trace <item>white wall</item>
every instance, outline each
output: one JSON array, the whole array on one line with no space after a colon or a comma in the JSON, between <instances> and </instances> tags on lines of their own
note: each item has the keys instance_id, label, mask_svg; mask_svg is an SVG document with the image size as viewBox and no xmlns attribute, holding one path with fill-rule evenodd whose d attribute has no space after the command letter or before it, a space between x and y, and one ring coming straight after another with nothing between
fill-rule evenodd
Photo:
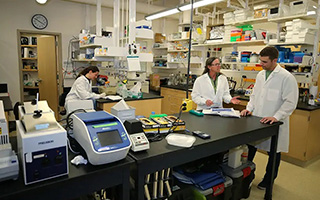
<instances>
[{"instance_id":1,"label":"white wall","mask_svg":"<svg viewBox=\"0 0 320 200\"><path fill-rule=\"evenodd\" d=\"M17 35L17 29L30 30L36 30L31 23L31 19L33 15L39 13L45 15L49 22L48 26L44 31L62 33L62 52L63 62L68 57L67 53L68 43L72 36L77 36L81 29L85 27L85 6L86 5L58 0L50 0L46 5L40 5L34 0L1 0L0 13L0 28L1 32L0 43L0 82L8 83L10 96L13 103L20 101L20 93L19 74L19 69ZM102 27L109 26L113 26L113 8L103 8L102 9ZM90 6L90 20L91 26L95 25L95 16L96 6ZM172 25L167 24L166 33L176 32L178 20ZM159 23L155 20L154 24L155 32L159 32L161 31ZM144 15L140 14L137 14L136 20L143 19Z\"/></svg>"},{"instance_id":2,"label":"white wall","mask_svg":"<svg viewBox=\"0 0 320 200\"><path fill-rule=\"evenodd\" d=\"M163 19L157 19L152 21L152 28L154 33L163 33L168 37L169 34L173 33L178 32L178 28L179 20L172 19L168 18L165 19L165 23L164 33L163 31Z\"/></svg>"}]
</instances>

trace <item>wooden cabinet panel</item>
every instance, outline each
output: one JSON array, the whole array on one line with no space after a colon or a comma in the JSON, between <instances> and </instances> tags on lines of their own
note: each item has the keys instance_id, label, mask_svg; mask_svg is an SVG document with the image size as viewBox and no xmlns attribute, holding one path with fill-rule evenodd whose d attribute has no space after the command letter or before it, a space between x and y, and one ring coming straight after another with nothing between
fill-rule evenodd
<instances>
[{"instance_id":1,"label":"wooden cabinet panel","mask_svg":"<svg viewBox=\"0 0 320 200\"><path fill-rule=\"evenodd\" d=\"M310 114L310 112L296 109L290 117L290 125L289 129L290 131L289 148L289 152L285 154L285 155L304 161L306 160L306 154L307 148L306 150L307 140L307 134L309 125L309 121L308 121Z\"/></svg>"},{"instance_id":2,"label":"wooden cabinet panel","mask_svg":"<svg viewBox=\"0 0 320 200\"><path fill-rule=\"evenodd\" d=\"M311 112L310 113L310 118L308 130L307 140L306 149L307 147L306 159L308 160L312 159L317 156L320 155L320 147L319 143L320 141L320 125L319 121L320 117L320 110L316 110Z\"/></svg>"},{"instance_id":3,"label":"wooden cabinet panel","mask_svg":"<svg viewBox=\"0 0 320 200\"><path fill-rule=\"evenodd\" d=\"M183 100L186 98L186 92L181 90L174 89L168 88L163 88L162 86L161 91L161 96L163 96L164 97L162 101L162 113L167 114L173 114L178 113ZM189 91L189 97L191 97L191 93ZM193 108L196 108L196 105L193 105Z\"/></svg>"},{"instance_id":4,"label":"wooden cabinet panel","mask_svg":"<svg viewBox=\"0 0 320 200\"><path fill-rule=\"evenodd\" d=\"M150 99L148 100L143 100L127 101L126 103L130 106L136 108L135 115L143 115L147 117L154 111L156 114L160 114L161 112L161 100L163 99ZM113 103L103 103L102 108L104 110L108 112L111 112L111 107L113 107L117 102ZM98 106L101 108L101 105Z\"/></svg>"}]
</instances>

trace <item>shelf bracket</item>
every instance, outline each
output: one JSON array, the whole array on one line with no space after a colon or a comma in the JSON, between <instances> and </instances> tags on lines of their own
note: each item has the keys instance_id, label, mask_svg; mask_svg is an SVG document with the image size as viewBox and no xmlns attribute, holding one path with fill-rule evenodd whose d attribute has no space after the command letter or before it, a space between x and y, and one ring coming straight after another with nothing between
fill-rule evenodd
<instances>
[{"instance_id":1,"label":"shelf bracket","mask_svg":"<svg viewBox=\"0 0 320 200\"><path fill-rule=\"evenodd\" d=\"M243 8L248 8L248 0L245 1L247 2L245 2L242 0L238 0L238 1L241 5Z\"/></svg>"},{"instance_id":2,"label":"shelf bracket","mask_svg":"<svg viewBox=\"0 0 320 200\"><path fill-rule=\"evenodd\" d=\"M241 9L241 7L235 5L231 5L231 1L229 0L227 2L227 8Z\"/></svg>"}]
</instances>

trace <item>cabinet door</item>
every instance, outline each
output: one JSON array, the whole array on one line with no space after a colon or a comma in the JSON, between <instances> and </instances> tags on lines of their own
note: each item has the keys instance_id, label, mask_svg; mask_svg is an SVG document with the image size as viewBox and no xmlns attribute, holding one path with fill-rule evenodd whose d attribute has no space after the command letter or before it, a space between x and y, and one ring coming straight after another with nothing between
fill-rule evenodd
<instances>
[{"instance_id":1,"label":"cabinet door","mask_svg":"<svg viewBox=\"0 0 320 200\"><path fill-rule=\"evenodd\" d=\"M168 93L168 89L166 88L161 88L161 96L163 96L163 99L161 101L161 113L168 114L169 110L170 112L169 98L170 98Z\"/></svg>"},{"instance_id":2,"label":"cabinet door","mask_svg":"<svg viewBox=\"0 0 320 200\"><path fill-rule=\"evenodd\" d=\"M306 159L309 160L310 160L320 155L320 144L319 146L320 138L320 125L319 121L320 117L320 109L316 110L309 112L310 114L308 131L307 140L307 150Z\"/></svg>"},{"instance_id":3,"label":"cabinet door","mask_svg":"<svg viewBox=\"0 0 320 200\"><path fill-rule=\"evenodd\" d=\"M55 113L58 119L58 91L57 68L57 61L55 36L45 36L43 37L38 37L37 41L38 49L38 67L39 89L40 100L47 100L50 107Z\"/></svg>"},{"instance_id":4,"label":"cabinet door","mask_svg":"<svg viewBox=\"0 0 320 200\"><path fill-rule=\"evenodd\" d=\"M307 139L309 126L309 122L310 112L297 109L296 109L290 117L290 127L289 152L285 155L304 161L306 160L307 146Z\"/></svg>"}]
</instances>

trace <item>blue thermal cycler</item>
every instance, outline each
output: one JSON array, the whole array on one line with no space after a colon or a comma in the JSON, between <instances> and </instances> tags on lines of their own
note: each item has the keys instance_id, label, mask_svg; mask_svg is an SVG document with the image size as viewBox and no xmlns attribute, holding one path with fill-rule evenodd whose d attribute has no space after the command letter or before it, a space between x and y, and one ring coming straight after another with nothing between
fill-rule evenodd
<instances>
[{"instance_id":1,"label":"blue thermal cycler","mask_svg":"<svg viewBox=\"0 0 320 200\"><path fill-rule=\"evenodd\" d=\"M73 127L74 137L78 142L84 149L88 157L89 162L94 165L97 165L109 163L125 158L131 146L131 142L127 132L121 121L115 116L111 114L104 111L96 111L98 112L78 113L73 115Z\"/></svg>"}]
</instances>

